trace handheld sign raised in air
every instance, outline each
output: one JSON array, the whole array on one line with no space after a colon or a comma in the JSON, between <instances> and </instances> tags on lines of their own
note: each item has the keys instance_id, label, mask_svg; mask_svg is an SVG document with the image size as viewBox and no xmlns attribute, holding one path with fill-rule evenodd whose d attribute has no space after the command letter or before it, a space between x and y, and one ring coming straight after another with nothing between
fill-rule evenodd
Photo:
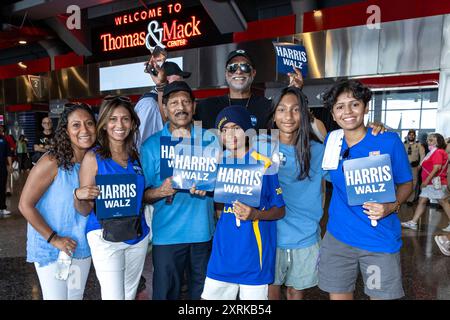
<instances>
[{"instance_id":1,"label":"handheld sign raised in air","mask_svg":"<svg viewBox=\"0 0 450 320\"><path fill-rule=\"evenodd\" d=\"M277 59L277 72L283 74L294 73L294 67L300 70L304 78L307 76L308 70L308 62L306 52L306 50L303 46L292 43L278 42L273 43Z\"/></svg>"}]
</instances>

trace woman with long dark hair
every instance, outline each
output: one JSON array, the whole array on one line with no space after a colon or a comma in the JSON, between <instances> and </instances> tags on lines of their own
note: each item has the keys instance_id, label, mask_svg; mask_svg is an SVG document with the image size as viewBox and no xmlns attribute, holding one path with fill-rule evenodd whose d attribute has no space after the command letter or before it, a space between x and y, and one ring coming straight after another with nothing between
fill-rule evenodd
<instances>
[{"instance_id":1,"label":"woman with long dark hair","mask_svg":"<svg viewBox=\"0 0 450 320\"><path fill-rule=\"evenodd\" d=\"M88 240L97 277L100 283L102 299L125 300L134 300L143 269L147 250L149 229L141 209L145 183L136 146L139 133L139 119L129 99L121 96L106 97L100 109L97 129L98 147L87 153L81 165L79 176L80 180L80 188L74 191L76 207L84 215L90 215L86 231ZM136 208L130 208L125 217L107 216L98 217L99 207L94 210L94 200L101 194L96 182L96 177L102 177L111 181L110 185L115 188L126 186L127 190L121 188L120 195L111 198L124 198L137 203ZM132 182L120 185L114 183L117 175L125 176ZM109 197L105 190L104 198Z\"/></svg>"},{"instance_id":2,"label":"woman with long dark hair","mask_svg":"<svg viewBox=\"0 0 450 320\"><path fill-rule=\"evenodd\" d=\"M316 266L319 252L320 232L319 223L323 213L321 188L324 172L321 167L324 148L320 140L315 134L311 125L312 119L308 107L308 99L300 89L293 87L288 87L282 90L280 97L276 100L269 118L268 129L279 129L280 149L280 166L278 174L286 206L286 214L284 218L277 221L277 253L276 260L275 281L269 288L269 299L280 299L280 285L287 285L287 299L302 299L304 290L317 285L318 281Z\"/></svg>"},{"instance_id":3,"label":"woman with long dark hair","mask_svg":"<svg viewBox=\"0 0 450 320\"><path fill-rule=\"evenodd\" d=\"M96 141L96 127L94 114L88 105L70 103L65 105L64 111L61 115L55 135L55 143L51 148L38 162L31 171L22 192L19 204L19 209L28 222L27 243L27 262L34 263L37 271L44 300L82 299L91 263L90 252L85 233L87 219L76 212L73 199L73 190L79 186L78 173L80 164L86 152ZM58 265L56 261L61 253L73 257L67 279L56 277Z\"/></svg>"}]
</instances>

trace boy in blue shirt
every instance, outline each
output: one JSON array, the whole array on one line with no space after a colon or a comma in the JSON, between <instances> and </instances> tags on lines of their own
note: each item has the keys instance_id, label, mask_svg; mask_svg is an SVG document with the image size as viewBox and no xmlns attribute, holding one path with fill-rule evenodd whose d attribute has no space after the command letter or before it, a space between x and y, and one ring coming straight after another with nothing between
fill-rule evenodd
<instances>
[{"instance_id":1,"label":"boy in blue shirt","mask_svg":"<svg viewBox=\"0 0 450 320\"><path fill-rule=\"evenodd\" d=\"M265 174L262 180L261 200L259 208L250 207L238 201L231 203L225 203L216 227L211 255L208 265L204 289L201 297L208 300L235 299L239 293L240 300L268 300L268 285L273 282L274 276L276 248L276 220L282 218L285 213L278 176ZM250 148L245 132L252 127L250 114L243 106L231 106L222 110L216 118L216 127L220 132L221 141L232 158L239 159L262 161L266 169L271 165L270 160Z\"/></svg>"},{"instance_id":2,"label":"boy in blue shirt","mask_svg":"<svg viewBox=\"0 0 450 320\"><path fill-rule=\"evenodd\" d=\"M364 115L368 113L368 103L371 99L372 91L357 80L345 80L334 85L324 95L324 105L331 110L332 117L343 130L342 146L336 155L339 159L336 169L328 171L333 185L333 192L329 210L329 217L327 231L321 244L319 267L319 288L330 293L330 299L340 300L352 299L359 267L362 274L366 294L372 299L397 299L403 296L400 256L401 240L401 225L396 213L412 192L412 176L407 155L398 134L390 132L375 136L371 134L372 130L364 125ZM391 203L366 203L362 205L350 206L348 202L343 166L344 160L360 158L389 153L391 160L393 180L396 185L396 201ZM326 149L334 147L326 145ZM325 142L327 144L330 134Z\"/></svg>"}]
</instances>

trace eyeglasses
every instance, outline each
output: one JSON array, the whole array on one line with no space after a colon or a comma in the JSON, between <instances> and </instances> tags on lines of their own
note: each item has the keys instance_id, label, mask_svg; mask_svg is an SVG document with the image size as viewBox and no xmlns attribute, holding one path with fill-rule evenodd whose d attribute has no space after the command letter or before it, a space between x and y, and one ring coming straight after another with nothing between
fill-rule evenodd
<instances>
[{"instance_id":1,"label":"eyeglasses","mask_svg":"<svg viewBox=\"0 0 450 320\"><path fill-rule=\"evenodd\" d=\"M227 64L226 70L230 73L235 73L238 69L238 68L244 73L249 73L252 71L252 67L250 64L246 63L233 63L228 65Z\"/></svg>"},{"instance_id":2,"label":"eyeglasses","mask_svg":"<svg viewBox=\"0 0 450 320\"><path fill-rule=\"evenodd\" d=\"M130 98L126 96L114 95L109 95L104 98L105 101L110 101L117 100L128 103L131 103L131 99Z\"/></svg>"}]
</instances>

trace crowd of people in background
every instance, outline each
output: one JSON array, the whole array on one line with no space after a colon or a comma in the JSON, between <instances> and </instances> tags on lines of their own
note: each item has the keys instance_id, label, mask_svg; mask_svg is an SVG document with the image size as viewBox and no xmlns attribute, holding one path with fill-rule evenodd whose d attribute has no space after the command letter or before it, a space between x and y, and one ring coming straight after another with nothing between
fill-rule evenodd
<instances>
[{"instance_id":1,"label":"crowd of people in background","mask_svg":"<svg viewBox=\"0 0 450 320\"><path fill-rule=\"evenodd\" d=\"M450 141L437 133L428 134L425 146L416 141L416 131L410 130L404 144L396 133L386 132L381 124L368 125L363 122L373 92L358 80L343 80L332 85L323 95L323 103L341 130L328 133L323 123L312 114L303 87L301 72L295 68L289 76L290 82L273 101L251 92L257 68L246 50L233 50L226 58L224 71L229 94L197 101L185 80L191 75L166 59L168 54L162 51L150 57L145 69L155 84L154 90L142 96L135 106L125 96L108 96L102 101L97 122L92 107L82 103L67 103L55 129L49 116L42 119L42 127L31 156L28 139L22 134L14 144L8 140L4 127L0 127L0 215L10 214L6 207L7 178L13 170L13 159L17 158L19 171L28 174L19 202L19 210L28 222L27 237L27 261L35 265L44 299L82 299L91 263L100 282L102 299L133 300L140 291L144 281L142 275L149 245L152 250L153 300L176 300L182 297L182 286L187 284L187 299L281 299L281 286L287 286L286 299L303 299L306 290L316 286L329 294L330 299L352 299L358 274L362 275L365 293L372 299L398 299L404 296L400 258L401 226L415 230L428 201L437 201L450 219L450 193L448 185ZM194 121L201 121L203 135L209 128L218 130L217 142L229 158L238 159L254 158L268 169L273 165L270 158L259 153L243 133L250 129L279 130L280 167L276 174L263 176L260 207L250 207L242 202L216 204L211 193L196 189L178 190L172 186L172 177L161 177L161 137L195 138ZM389 203L370 202L354 206L348 205L343 165L346 160L366 157L373 153L390 155L396 200ZM134 176L137 182L137 215L124 218L100 219L94 203L100 192L96 184L96 176L125 174ZM64 279L55 278L61 252L71 257L69 276ZM368 268L377 265L383 275L380 287L367 286ZM444 234L435 236L436 244L444 255L450 256L450 236ZM397 213L402 205L412 206L418 202L411 221L401 222ZM329 207L324 209L324 181L331 183L333 189ZM329 213L324 237L320 225L325 211ZM76 276L79 286L71 286ZM442 232L450 232L450 223Z\"/></svg>"}]
</instances>

